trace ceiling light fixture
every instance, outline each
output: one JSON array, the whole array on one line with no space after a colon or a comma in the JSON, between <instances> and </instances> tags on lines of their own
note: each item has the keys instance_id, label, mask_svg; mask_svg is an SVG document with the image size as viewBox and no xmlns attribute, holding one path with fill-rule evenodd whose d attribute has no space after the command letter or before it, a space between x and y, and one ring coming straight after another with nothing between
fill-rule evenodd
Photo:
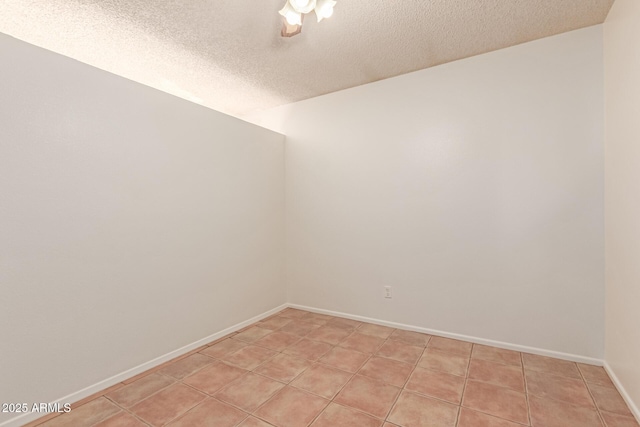
<instances>
[{"instance_id":1,"label":"ceiling light fixture","mask_svg":"<svg viewBox=\"0 0 640 427\"><path fill-rule=\"evenodd\" d=\"M300 33L304 15L314 11L319 22L332 16L336 0L287 0L284 6L278 13L284 17L285 21L283 24L282 36L289 37Z\"/></svg>"}]
</instances>

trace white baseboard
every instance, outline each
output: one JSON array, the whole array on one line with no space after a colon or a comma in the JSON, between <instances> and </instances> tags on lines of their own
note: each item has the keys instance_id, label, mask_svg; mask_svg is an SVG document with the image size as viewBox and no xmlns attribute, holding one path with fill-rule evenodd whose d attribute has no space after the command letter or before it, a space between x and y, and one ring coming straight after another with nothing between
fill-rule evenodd
<instances>
[{"instance_id":1,"label":"white baseboard","mask_svg":"<svg viewBox=\"0 0 640 427\"><path fill-rule=\"evenodd\" d=\"M615 386L627 404L627 405L635 418L640 424L640 410L636 404L632 399L607 361L605 359L604 364L604 368L613 382Z\"/></svg>"},{"instance_id":2,"label":"white baseboard","mask_svg":"<svg viewBox=\"0 0 640 427\"><path fill-rule=\"evenodd\" d=\"M249 319L175 350L104 380L78 391L49 403L74 403L114 385L137 375L155 367L163 363L187 353L210 342L214 341L249 325L272 315L288 306L288 304L284 304L275 308ZM0 423L0 427L18 427L35 420L46 415L45 413L26 413L19 416Z\"/></svg>"},{"instance_id":3,"label":"white baseboard","mask_svg":"<svg viewBox=\"0 0 640 427\"><path fill-rule=\"evenodd\" d=\"M595 358L543 349L514 344L476 337L436 330L421 327L354 315L295 304L287 304L288 307L339 317L355 320L406 330L460 340L511 350L567 360L582 363L600 366L603 366L603 360Z\"/></svg>"}]
</instances>

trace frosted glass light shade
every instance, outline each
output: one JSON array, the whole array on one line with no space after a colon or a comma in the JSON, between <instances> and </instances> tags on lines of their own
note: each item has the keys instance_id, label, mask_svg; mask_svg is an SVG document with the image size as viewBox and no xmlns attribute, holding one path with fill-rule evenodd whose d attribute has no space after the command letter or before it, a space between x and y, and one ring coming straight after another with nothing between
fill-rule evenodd
<instances>
[{"instance_id":1,"label":"frosted glass light shade","mask_svg":"<svg viewBox=\"0 0 640 427\"><path fill-rule=\"evenodd\" d=\"M319 22L323 19L331 17L333 13L336 2L335 0L317 0L315 8L315 12L317 17L317 21Z\"/></svg>"},{"instance_id":2,"label":"frosted glass light shade","mask_svg":"<svg viewBox=\"0 0 640 427\"><path fill-rule=\"evenodd\" d=\"M295 11L301 13L308 13L312 11L316 6L316 0L289 0L289 2Z\"/></svg>"},{"instance_id":3,"label":"frosted glass light shade","mask_svg":"<svg viewBox=\"0 0 640 427\"><path fill-rule=\"evenodd\" d=\"M287 21L291 25L302 25L302 20L301 13L295 10L288 0L283 9L279 10L279 14L283 16Z\"/></svg>"}]
</instances>

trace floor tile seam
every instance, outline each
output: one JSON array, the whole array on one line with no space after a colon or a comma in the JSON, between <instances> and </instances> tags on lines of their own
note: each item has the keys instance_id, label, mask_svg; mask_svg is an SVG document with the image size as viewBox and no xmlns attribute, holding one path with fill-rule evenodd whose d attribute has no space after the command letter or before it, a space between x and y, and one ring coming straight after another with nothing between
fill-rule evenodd
<instances>
[{"instance_id":1,"label":"floor tile seam","mask_svg":"<svg viewBox=\"0 0 640 427\"><path fill-rule=\"evenodd\" d=\"M388 418L395 407L400 397L405 390L409 392L406 388L406 385L415 371L417 367L417 362L413 367L407 378L402 386L403 387L399 387L399 391L393 402L390 406L384 418L384 422L388 421L390 422ZM426 345L425 345L419 359L420 360L426 349ZM429 340L427 343L428 344Z\"/></svg>"},{"instance_id":2,"label":"floor tile seam","mask_svg":"<svg viewBox=\"0 0 640 427\"><path fill-rule=\"evenodd\" d=\"M383 425L386 419L386 416L382 418L376 415L372 414L360 409L335 401L335 400L339 395L354 378L356 375L360 375L362 377L383 383L383 384L392 386L396 388L399 387L377 380L373 379L369 377L359 374L360 369L362 369L371 358L374 355L370 355L369 357L355 373L353 373L351 378L341 388L334 396L331 400L332 403L335 403L341 406L346 407L361 413L374 417L375 419L382 420ZM400 394L398 392L398 397Z\"/></svg>"},{"instance_id":3,"label":"floor tile seam","mask_svg":"<svg viewBox=\"0 0 640 427\"><path fill-rule=\"evenodd\" d=\"M461 407L472 411L478 412L491 417L517 424L521 426L525 426L529 427L532 426L531 420L529 420L527 424L523 424L522 422L509 419L501 417L491 413L486 412L480 409L467 406L464 403L460 405Z\"/></svg>"},{"instance_id":4,"label":"floor tile seam","mask_svg":"<svg viewBox=\"0 0 640 427\"><path fill-rule=\"evenodd\" d=\"M334 399L339 396L339 392L331 401L330 403L334 403L338 405L342 406L360 413L367 415L383 422L383 425L386 420L386 418L382 418L378 416L365 411L362 409L357 408L349 405L348 404L339 402Z\"/></svg>"},{"instance_id":5,"label":"floor tile seam","mask_svg":"<svg viewBox=\"0 0 640 427\"><path fill-rule=\"evenodd\" d=\"M550 401L558 403L580 409L588 409L595 412L601 412L597 406L589 406L578 404L571 402L546 396L542 396L537 394L531 394L530 392L529 396L534 397L538 399ZM603 412L615 413L613 414L625 416L624 414L616 413L609 411L604 410Z\"/></svg>"},{"instance_id":6,"label":"floor tile seam","mask_svg":"<svg viewBox=\"0 0 640 427\"><path fill-rule=\"evenodd\" d=\"M463 390L460 401L460 405L459 414L461 413L461 409L463 405L464 400L469 379L469 370L471 361L471 357L470 356L468 360L464 378L464 383ZM459 415L456 423L456 427L459 423ZM472 353L473 351L473 345L472 347Z\"/></svg>"},{"instance_id":7,"label":"floor tile seam","mask_svg":"<svg viewBox=\"0 0 640 427\"><path fill-rule=\"evenodd\" d=\"M356 375L356 374L363 365L364 367L364 364L358 368L356 372L350 372L343 369L337 367L333 365L328 364L327 362L323 362L321 357L316 363L326 367L335 369L348 373L352 375Z\"/></svg>"},{"instance_id":8,"label":"floor tile seam","mask_svg":"<svg viewBox=\"0 0 640 427\"><path fill-rule=\"evenodd\" d=\"M449 405L458 406L462 406L462 397L459 403L455 403L444 399L442 398L430 395L417 391L409 389L403 388L402 391L406 391L408 393L414 394L419 396L422 397L448 404Z\"/></svg>"},{"instance_id":9,"label":"floor tile seam","mask_svg":"<svg viewBox=\"0 0 640 427\"><path fill-rule=\"evenodd\" d=\"M325 411L328 406L332 403L348 408L367 415L372 416L377 419L382 420L383 425L385 420L378 417L361 410L352 407L335 401L338 396L344 389L353 379L357 374L359 370L355 372L357 373L352 373L350 379L341 387L339 391L335 393L333 397L331 398L329 403L318 416ZM362 365L359 369L366 364L370 357ZM311 425L312 423L308 424Z\"/></svg>"},{"instance_id":10,"label":"floor tile seam","mask_svg":"<svg viewBox=\"0 0 640 427\"><path fill-rule=\"evenodd\" d=\"M206 392L202 391L204 393L210 396L211 397L215 397L215 394L217 394L224 390L233 384L237 382L240 382L242 379L250 374L258 375L260 374L254 373L255 372L248 370L244 370L247 371L237 378L234 379L217 390L216 390L214 394L210 394ZM272 379L273 380L282 384L282 382Z\"/></svg>"},{"instance_id":11,"label":"floor tile seam","mask_svg":"<svg viewBox=\"0 0 640 427\"><path fill-rule=\"evenodd\" d=\"M26 426L33 427L39 427L43 425L45 423L56 418L62 414L57 414L40 422L37 421L44 418L49 414L43 415L45 416L40 417L32 422L26 424ZM36 424L32 424L36 422L39 422Z\"/></svg>"},{"instance_id":12,"label":"floor tile seam","mask_svg":"<svg viewBox=\"0 0 640 427\"><path fill-rule=\"evenodd\" d=\"M167 421L162 424L164 426L180 418L198 406L210 396L200 390L194 389L196 391L204 395L204 399L201 400L183 413ZM154 425L149 422L145 421L145 425L146 424L150 426ZM141 417L137 416L136 417L136 418L140 418L144 421ZM135 415L134 413L131 414Z\"/></svg>"},{"instance_id":13,"label":"floor tile seam","mask_svg":"<svg viewBox=\"0 0 640 427\"><path fill-rule=\"evenodd\" d=\"M529 399L528 398L526 382L526 378L524 379L525 383L525 392L519 392L515 390L505 387L494 384L488 383L471 378L467 375L464 388L463 395L462 399L460 404L461 408L465 408L488 415L496 418L515 423L520 425L524 425L531 426L532 422L530 411ZM482 411L475 408L468 407L464 405L464 399L467 387L469 381L473 381L491 385L499 388L523 394L525 396L525 400L527 411L528 424L523 424L520 422L496 416L495 414L490 414ZM471 361L471 357L469 360L469 364L470 366ZM469 366L467 368L467 372L469 372ZM523 375L524 378L524 372Z\"/></svg>"},{"instance_id":14,"label":"floor tile seam","mask_svg":"<svg viewBox=\"0 0 640 427\"><path fill-rule=\"evenodd\" d=\"M471 358L472 360L474 359L482 361L494 363L503 366L509 366L521 368L523 364L522 361L518 364L512 364L498 361L491 359L475 356L474 356L472 352ZM523 353L518 351L519 355ZM475 343L474 346L475 348Z\"/></svg>"},{"instance_id":15,"label":"floor tile seam","mask_svg":"<svg viewBox=\"0 0 640 427\"><path fill-rule=\"evenodd\" d=\"M453 356L459 357L471 360L471 357L466 357L460 354L453 353L439 349L431 347L426 346L424 350L429 350L429 351L438 353L439 354Z\"/></svg>"},{"instance_id":16,"label":"floor tile seam","mask_svg":"<svg viewBox=\"0 0 640 427\"><path fill-rule=\"evenodd\" d=\"M254 410L250 412L248 412L250 415L260 419L264 419L257 415L257 412L264 406L274 398L281 393L284 388L285 387L283 387L263 402Z\"/></svg>"},{"instance_id":17,"label":"floor tile seam","mask_svg":"<svg viewBox=\"0 0 640 427\"><path fill-rule=\"evenodd\" d=\"M632 413L627 415L625 415L609 411L598 411L600 414L605 413L618 416L625 418L627 418L633 422L637 425L640 426L640 424L637 419L636 419ZM609 427L608 426L608 425L604 420L604 416L602 416L603 420L603 426Z\"/></svg>"},{"instance_id":18,"label":"floor tile seam","mask_svg":"<svg viewBox=\"0 0 640 427\"><path fill-rule=\"evenodd\" d=\"M582 376L579 371L580 378L560 374L547 370L543 369L539 369L526 366L523 358L523 368L526 375L527 372L536 374L535 373L557 377L562 378L576 380L580 380L584 381ZM530 353L522 353L523 355ZM556 360L562 360L561 358ZM570 362L575 363L576 362Z\"/></svg>"},{"instance_id":19,"label":"floor tile seam","mask_svg":"<svg viewBox=\"0 0 640 427\"><path fill-rule=\"evenodd\" d=\"M524 356L522 352L520 352L521 371L523 376L524 386L524 391L527 409L527 414L529 422L529 426L533 424L531 411L530 400L528 390L527 378L526 377L524 362Z\"/></svg>"},{"instance_id":20,"label":"floor tile seam","mask_svg":"<svg viewBox=\"0 0 640 427\"><path fill-rule=\"evenodd\" d=\"M123 411L127 412L137 418L142 419L131 410L135 406L144 401L154 396L160 392L180 382L175 380L171 383L154 392L150 395L138 401L129 407L125 407L121 405L107 395L103 396ZM145 424L149 424L146 421Z\"/></svg>"},{"instance_id":21,"label":"floor tile seam","mask_svg":"<svg viewBox=\"0 0 640 427\"><path fill-rule=\"evenodd\" d=\"M331 400L330 404L332 403L356 412L362 414L366 415L382 422L383 425L386 421L386 418L381 418L375 415L369 413L365 411L358 408L352 407L344 403L342 403L335 401L335 397Z\"/></svg>"},{"instance_id":22,"label":"floor tile seam","mask_svg":"<svg viewBox=\"0 0 640 427\"><path fill-rule=\"evenodd\" d=\"M458 427L460 420L461 413L462 409L462 406L460 405L458 405L457 408L456 418L454 423L453 425L454 427Z\"/></svg>"},{"instance_id":23,"label":"floor tile seam","mask_svg":"<svg viewBox=\"0 0 640 427\"><path fill-rule=\"evenodd\" d=\"M638 422L631 411L626 403L627 402L624 402L627 409L627 413L623 414L618 412L609 411L601 409L597 404L596 402L595 406L596 410L603 424L603 426L607 426L607 424L604 419L603 412L623 417L629 418L635 422L638 423ZM611 389L616 391L616 393L620 393L615 389ZM589 393L591 394L591 392L589 389ZM592 397L593 399L593 394ZM594 400L595 402L595 397Z\"/></svg>"},{"instance_id":24,"label":"floor tile seam","mask_svg":"<svg viewBox=\"0 0 640 427\"><path fill-rule=\"evenodd\" d=\"M357 370L353 375L359 375L369 378L368 376L360 374L360 372L367 364L370 361L374 354L372 354L362 353L368 356L366 359ZM382 382L384 381L379 381Z\"/></svg>"},{"instance_id":25,"label":"floor tile seam","mask_svg":"<svg viewBox=\"0 0 640 427\"><path fill-rule=\"evenodd\" d=\"M590 410L597 413L600 421L603 427L607 425L601 413L601 411L595 403L593 407L582 405L577 404L554 398L527 393L527 397L528 401L531 396L540 399L558 403L569 406L576 409L585 409ZM623 414L613 413L617 415L621 415ZM606 412L611 412L609 411L603 411Z\"/></svg>"},{"instance_id":26,"label":"floor tile seam","mask_svg":"<svg viewBox=\"0 0 640 427\"><path fill-rule=\"evenodd\" d=\"M233 363L233 362L226 360L220 360L220 362L224 363L231 366L251 372L271 360L277 356L281 353L274 350L270 350L275 352L276 353L270 356L266 359L260 362L256 366L249 368L238 365ZM262 348L264 347L259 347Z\"/></svg>"},{"instance_id":27,"label":"floor tile seam","mask_svg":"<svg viewBox=\"0 0 640 427\"><path fill-rule=\"evenodd\" d=\"M206 347L210 347L224 340L232 338L232 337L234 334L235 333L231 333L219 338L214 340L207 344L206 343Z\"/></svg>"},{"instance_id":28,"label":"floor tile seam","mask_svg":"<svg viewBox=\"0 0 640 427\"><path fill-rule=\"evenodd\" d=\"M461 404L460 409L465 409L483 414L488 416L494 418L505 421L525 427L531 427L532 425L530 421L528 424L524 424L521 422L503 418L494 414L489 413L479 409L473 408L466 406L462 405Z\"/></svg>"},{"instance_id":29,"label":"floor tile seam","mask_svg":"<svg viewBox=\"0 0 640 427\"><path fill-rule=\"evenodd\" d=\"M331 342L323 341L322 340L310 337L307 334L306 338L310 340L315 342L319 342L327 344L334 346L336 346L351 335L351 333L345 337L341 339L337 342L335 343Z\"/></svg>"},{"instance_id":30,"label":"floor tile seam","mask_svg":"<svg viewBox=\"0 0 640 427\"><path fill-rule=\"evenodd\" d=\"M524 370L521 365L507 364L492 361L492 360L473 358L473 356L470 360L470 363L476 362L480 362L487 363L493 365L497 368L506 368L519 371L522 372L523 377L524 375Z\"/></svg>"},{"instance_id":31,"label":"floor tile seam","mask_svg":"<svg viewBox=\"0 0 640 427\"><path fill-rule=\"evenodd\" d=\"M181 381L179 381L179 383L193 390L205 395L207 399L208 398L214 398L214 394L217 393L223 389L232 382L233 382L242 377L246 375L249 372L246 372L226 385L219 388L212 394L210 394L207 392L187 383L185 383Z\"/></svg>"},{"instance_id":32,"label":"floor tile seam","mask_svg":"<svg viewBox=\"0 0 640 427\"><path fill-rule=\"evenodd\" d=\"M257 372L254 371L256 370L249 371L249 372L262 377L278 382L285 385L289 385L298 378L312 366L310 365L303 369L301 372L297 374L289 381L288 382L270 377L268 375ZM262 364L255 368L256 369L257 369L267 363L269 361L264 361L266 362ZM294 357L289 355L281 353L285 356L292 357ZM274 356L274 357L269 360L271 360L278 356ZM303 359L304 360L308 362L310 362L309 360Z\"/></svg>"},{"instance_id":33,"label":"floor tile seam","mask_svg":"<svg viewBox=\"0 0 640 427\"><path fill-rule=\"evenodd\" d=\"M284 351L296 344L300 342L304 337L298 337L299 339L292 343L288 345L281 349L273 349L262 346L258 345L260 344L254 344L262 348L266 348L272 351L275 351L280 354L285 354Z\"/></svg>"},{"instance_id":34,"label":"floor tile seam","mask_svg":"<svg viewBox=\"0 0 640 427\"><path fill-rule=\"evenodd\" d=\"M272 423L261 417L257 413L258 411L278 395L287 387L294 387L288 384L286 385L271 396L261 404L253 411L248 413L250 415L265 421L272 426ZM313 397L319 397L326 401L327 401L326 405L321 409L318 415L322 413L326 408L333 400L330 400L301 389L295 388L297 390L301 392L309 395Z\"/></svg>"},{"instance_id":35,"label":"floor tile seam","mask_svg":"<svg viewBox=\"0 0 640 427\"><path fill-rule=\"evenodd\" d=\"M58 417L61 414L55 414L57 415L44 419L50 414L46 414L44 415L39 417L34 420L23 425L23 427L41 427L45 423Z\"/></svg>"},{"instance_id":36,"label":"floor tile seam","mask_svg":"<svg viewBox=\"0 0 640 427\"><path fill-rule=\"evenodd\" d=\"M216 361L220 360L209 355L201 354L199 351L198 353L194 353L181 359L171 363L165 366L161 369L150 373L149 375L156 373L171 378L174 382L181 381L185 378L195 374L203 369L208 367ZM177 378L169 374L159 372L163 369L167 368L177 362L185 359L190 356L195 354L199 354L207 357L213 361L197 368L193 371L189 372L188 374L181 378ZM129 385L135 383L134 382L125 385ZM141 379L147 376L140 378Z\"/></svg>"},{"instance_id":37,"label":"floor tile seam","mask_svg":"<svg viewBox=\"0 0 640 427\"><path fill-rule=\"evenodd\" d=\"M586 383L588 387L589 385L594 386L605 388L618 391L617 390L617 389L613 383L611 379L610 381L612 382L609 384L604 384L598 383L591 381L585 379L585 383Z\"/></svg>"},{"instance_id":38,"label":"floor tile seam","mask_svg":"<svg viewBox=\"0 0 640 427\"><path fill-rule=\"evenodd\" d=\"M603 415L601 414L601 410L597 402L581 369L579 365L577 365L577 368L580 375L592 401L599 419L602 425L602 426L606 426L607 424L604 419Z\"/></svg>"},{"instance_id":39,"label":"floor tile seam","mask_svg":"<svg viewBox=\"0 0 640 427\"><path fill-rule=\"evenodd\" d=\"M425 348L431 349L429 350L431 351L435 351L439 353L444 354L460 357L465 358L471 360L471 354L467 355L466 356L460 353L457 353L437 348L426 346Z\"/></svg>"},{"instance_id":40,"label":"floor tile seam","mask_svg":"<svg viewBox=\"0 0 640 427\"><path fill-rule=\"evenodd\" d=\"M459 378L463 378L465 381L469 378L467 374L463 375L459 375L455 374L442 370L435 369L428 367L420 366L420 364L417 364L416 367L430 372L441 373L451 375Z\"/></svg>"},{"instance_id":41,"label":"floor tile seam","mask_svg":"<svg viewBox=\"0 0 640 427\"><path fill-rule=\"evenodd\" d=\"M519 393L526 394L526 385L525 381L523 376L523 378L522 389L516 389L509 386L508 386L487 380L479 378L475 378L470 375L469 374L466 378L473 381L502 388L505 389L514 391Z\"/></svg>"},{"instance_id":42,"label":"floor tile seam","mask_svg":"<svg viewBox=\"0 0 640 427\"><path fill-rule=\"evenodd\" d=\"M350 374L351 376L338 390L338 391L334 393L332 397L328 398L324 396L315 393L309 390L302 388L299 386L293 384L294 381L288 384L290 386L297 389L297 390L306 391L306 392L322 398L331 402L335 399L335 398L344 388L351 380L355 374Z\"/></svg>"},{"instance_id":43,"label":"floor tile seam","mask_svg":"<svg viewBox=\"0 0 640 427\"><path fill-rule=\"evenodd\" d=\"M599 413L600 409L594 398L588 383L584 379L582 376L582 372L578 370L580 374L581 379L575 378L567 377L548 372L533 371L542 374L558 378L572 380L577 381L581 381L587 390L593 404L593 408ZM538 395L530 392L527 385L527 381L526 368L524 368L525 386L527 394L541 399L547 399L547 397ZM557 399L560 402L567 404L584 408L589 408L586 406L577 404L563 400Z\"/></svg>"},{"instance_id":44,"label":"floor tile seam","mask_svg":"<svg viewBox=\"0 0 640 427\"><path fill-rule=\"evenodd\" d=\"M231 427L237 427L245 421L250 417L251 417L251 415L245 412L244 413L246 416L238 422L233 424L233 426Z\"/></svg>"},{"instance_id":45,"label":"floor tile seam","mask_svg":"<svg viewBox=\"0 0 640 427\"><path fill-rule=\"evenodd\" d=\"M109 393L114 392L126 386L126 384L122 381L110 386L105 388L94 393L90 394L90 395L71 404L71 411L76 410L76 409L96 400L101 397Z\"/></svg>"},{"instance_id":46,"label":"floor tile seam","mask_svg":"<svg viewBox=\"0 0 640 427\"><path fill-rule=\"evenodd\" d=\"M311 426L326 410L328 407L332 402L332 400L330 400L316 415L308 424L307 422L307 427Z\"/></svg>"},{"instance_id":47,"label":"floor tile seam","mask_svg":"<svg viewBox=\"0 0 640 427\"><path fill-rule=\"evenodd\" d=\"M260 421L264 422L269 427L278 427L276 426L270 422L267 421L262 418L260 418L255 415L252 414L248 417L246 418L250 418L252 417L257 419ZM237 427L236 425L235 427Z\"/></svg>"},{"instance_id":48,"label":"floor tile seam","mask_svg":"<svg viewBox=\"0 0 640 427\"><path fill-rule=\"evenodd\" d=\"M93 427L97 425L102 422L106 421L111 418L122 413L123 411L119 411L105 418L99 420L88 425L88 427ZM142 423L148 426L149 426L149 424L145 422ZM140 420L139 417L138 420Z\"/></svg>"},{"instance_id":49,"label":"floor tile seam","mask_svg":"<svg viewBox=\"0 0 640 427\"><path fill-rule=\"evenodd\" d=\"M459 375L453 374L449 372L428 368L419 365L427 350L434 351L439 354L444 355L452 355L458 357L464 357L462 356L442 351L437 349L433 349L432 347L428 347L428 344L435 335L429 335L429 338L423 349L422 353L416 364L416 367L420 367L421 369L425 369L434 372L444 373L452 375L459 377L465 378L465 388L466 386L466 381L469 375L469 368L471 361L471 357L467 358L468 359L467 364L464 375Z\"/></svg>"},{"instance_id":50,"label":"floor tile seam","mask_svg":"<svg viewBox=\"0 0 640 427\"><path fill-rule=\"evenodd\" d=\"M469 377L466 377L467 381L471 381L491 386L499 388L499 389L517 393L520 394L525 395L530 394L526 392L526 383L525 386L525 391L514 390L514 389L497 384ZM540 396L535 394L531 394L534 396L540 398L545 398L549 400L553 400L562 401L558 399L553 399L548 397ZM577 405L575 406L579 406L581 405Z\"/></svg>"},{"instance_id":51,"label":"floor tile seam","mask_svg":"<svg viewBox=\"0 0 640 427\"><path fill-rule=\"evenodd\" d=\"M281 352L285 349L297 343L304 338L306 337L304 336L298 336L294 334L289 334L291 335L295 335L298 339L298 340L288 345L281 349L277 349L269 347L261 343L256 342L258 341L248 344L250 345L259 346L257 347L268 349L268 350ZM267 334L269 335L265 335L265 338L266 337L271 334ZM273 331L271 332L275 332L277 331Z\"/></svg>"},{"instance_id":52,"label":"floor tile seam","mask_svg":"<svg viewBox=\"0 0 640 427\"><path fill-rule=\"evenodd\" d=\"M320 361L322 359L320 359L312 363L317 364L318 364L328 368L334 369L339 371L353 376L354 375L358 372L360 368L355 372L350 372L335 366L329 365ZM361 365L364 366L364 365L366 362Z\"/></svg>"},{"instance_id":53,"label":"floor tile seam","mask_svg":"<svg viewBox=\"0 0 640 427\"><path fill-rule=\"evenodd\" d=\"M385 421L393 424L393 422L388 419L394 407L395 407L400 395L403 391L409 394L413 394L423 398L436 401L447 405L456 407L457 412L456 419L454 426L458 424L458 416L462 407L464 407L461 404L457 404L434 396L427 395L422 393L406 389L404 387L396 400L392 406L392 408L387 415ZM494 416L494 417L502 419L502 418ZM466 407L464 408L471 409L473 408L469 408Z\"/></svg>"},{"instance_id":54,"label":"floor tile seam","mask_svg":"<svg viewBox=\"0 0 640 427\"><path fill-rule=\"evenodd\" d=\"M417 366L418 362L413 363L409 363L401 360L395 359L391 357L383 355L381 355L376 352L377 353L372 354L372 356L373 356L396 362L401 363L407 365Z\"/></svg>"},{"instance_id":55,"label":"floor tile seam","mask_svg":"<svg viewBox=\"0 0 640 427\"><path fill-rule=\"evenodd\" d=\"M386 339L382 344L381 344L371 353L371 357L377 357L383 359L390 360L394 362L401 363L404 365L413 366L415 369L415 367L418 363L419 362L414 363L408 363L401 360L394 359L390 357L384 356L378 353L382 347L383 346L384 346L387 341ZM420 354L421 358L423 353L424 353L424 348ZM418 362L420 359L420 357L419 359L418 357Z\"/></svg>"},{"instance_id":56,"label":"floor tile seam","mask_svg":"<svg viewBox=\"0 0 640 427\"><path fill-rule=\"evenodd\" d=\"M135 418L143 424L151 427L152 425L148 422L144 420L130 410L130 408L125 408L121 406L117 405L114 401L113 403L115 404L120 408L122 409L122 411L127 413ZM117 415L118 414L114 414L113 416Z\"/></svg>"},{"instance_id":57,"label":"floor tile seam","mask_svg":"<svg viewBox=\"0 0 640 427\"><path fill-rule=\"evenodd\" d=\"M543 395L535 393L528 392L527 395L530 396L540 399L548 400L572 406L579 408L591 409L592 410L598 411L598 409L597 405L593 404L593 406L589 406L581 404L579 404L571 402L561 399Z\"/></svg>"},{"instance_id":58,"label":"floor tile seam","mask_svg":"<svg viewBox=\"0 0 640 427\"><path fill-rule=\"evenodd\" d=\"M243 408L231 402L228 402L214 395L209 395L208 398L211 399L215 400L220 403L224 405L226 405L238 410L246 414L247 416L252 415L252 411ZM270 399L283 389L281 388L280 388L265 400L265 402ZM225 387L223 387L223 388L219 390L215 393L221 392Z\"/></svg>"}]
</instances>

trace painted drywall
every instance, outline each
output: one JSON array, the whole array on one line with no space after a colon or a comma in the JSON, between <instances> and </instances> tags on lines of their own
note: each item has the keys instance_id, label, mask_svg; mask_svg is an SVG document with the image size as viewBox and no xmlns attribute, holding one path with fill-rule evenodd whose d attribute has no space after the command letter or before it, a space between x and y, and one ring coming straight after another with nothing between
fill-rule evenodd
<instances>
[{"instance_id":1,"label":"painted drywall","mask_svg":"<svg viewBox=\"0 0 640 427\"><path fill-rule=\"evenodd\" d=\"M604 349L603 101L602 26L595 26L247 116L246 119L287 134L286 151L286 269L288 296L291 303L519 345L601 359ZM384 299L383 286L392 286L393 298Z\"/></svg>"},{"instance_id":2,"label":"painted drywall","mask_svg":"<svg viewBox=\"0 0 640 427\"><path fill-rule=\"evenodd\" d=\"M0 402L51 402L285 303L283 274L284 178L283 136L0 34L0 224ZM12 415L0 414L0 423Z\"/></svg>"},{"instance_id":3,"label":"painted drywall","mask_svg":"<svg viewBox=\"0 0 640 427\"><path fill-rule=\"evenodd\" d=\"M640 419L640 320L640 106L640 3L636 0L617 0L610 12L604 25L605 115L605 183L606 275L606 346L605 359L635 407L636 416Z\"/></svg>"}]
</instances>

